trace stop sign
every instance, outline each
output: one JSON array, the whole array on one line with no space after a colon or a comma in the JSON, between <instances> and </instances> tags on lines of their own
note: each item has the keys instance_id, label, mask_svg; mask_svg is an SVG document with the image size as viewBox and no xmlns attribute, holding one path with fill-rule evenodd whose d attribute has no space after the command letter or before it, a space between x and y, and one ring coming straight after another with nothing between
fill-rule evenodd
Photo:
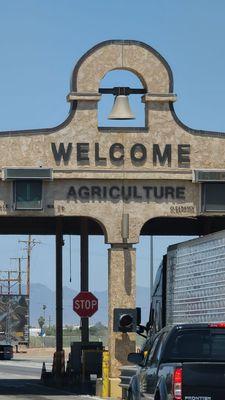
<instances>
[{"instance_id":1,"label":"stop sign","mask_svg":"<svg viewBox=\"0 0 225 400\"><path fill-rule=\"evenodd\" d=\"M98 309L98 300L91 292L83 291L78 294L78 295L74 297L73 302L73 310L81 317L91 317Z\"/></svg>"}]
</instances>

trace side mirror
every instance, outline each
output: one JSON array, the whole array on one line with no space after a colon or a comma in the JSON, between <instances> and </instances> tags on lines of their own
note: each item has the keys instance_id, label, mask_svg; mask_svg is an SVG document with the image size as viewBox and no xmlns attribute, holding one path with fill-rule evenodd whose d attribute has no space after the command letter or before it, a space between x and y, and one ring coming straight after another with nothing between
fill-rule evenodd
<instances>
[{"instance_id":1,"label":"side mirror","mask_svg":"<svg viewBox=\"0 0 225 400\"><path fill-rule=\"evenodd\" d=\"M144 332L146 329L144 326L140 325L138 325L136 329L136 333L141 336L145 338L146 339L147 337L145 333L144 335Z\"/></svg>"},{"instance_id":2,"label":"side mirror","mask_svg":"<svg viewBox=\"0 0 225 400\"><path fill-rule=\"evenodd\" d=\"M138 365L142 363L144 357L143 353L129 353L127 358L128 362Z\"/></svg>"}]
</instances>

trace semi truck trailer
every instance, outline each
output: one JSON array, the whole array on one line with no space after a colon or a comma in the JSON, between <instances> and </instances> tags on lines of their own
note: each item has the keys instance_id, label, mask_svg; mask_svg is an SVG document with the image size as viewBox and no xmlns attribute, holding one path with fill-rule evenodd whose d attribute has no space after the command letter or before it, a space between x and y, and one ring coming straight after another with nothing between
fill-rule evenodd
<instances>
[{"instance_id":1,"label":"semi truck trailer","mask_svg":"<svg viewBox=\"0 0 225 400\"><path fill-rule=\"evenodd\" d=\"M157 272L154 285L149 319L147 327L154 334L160 330L165 326L170 325L205 323L225 322L225 230L219 232L195 239L169 246L160 266Z\"/></svg>"}]
</instances>

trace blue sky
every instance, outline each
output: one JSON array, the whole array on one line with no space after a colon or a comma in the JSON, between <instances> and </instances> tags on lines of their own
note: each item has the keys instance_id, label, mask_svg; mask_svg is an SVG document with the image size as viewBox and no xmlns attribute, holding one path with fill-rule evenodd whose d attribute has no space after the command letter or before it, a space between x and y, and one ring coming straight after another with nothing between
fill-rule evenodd
<instances>
[{"instance_id":1,"label":"blue sky","mask_svg":"<svg viewBox=\"0 0 225 400\"><path fill-rule=\"evenodd\" d=\"M99 42L109 39L133 39L145 42L162 54L172 68L175 86L174 91L179 96L175 108L180 119L190 127L211 130L225 131L225 53L224 49L225 29L224 19L225 11L225 2L221 0L214 2L210 0L143 0L139 1L129 0L91 0L0 0L0 130L10 130L51 127L57 125L66 118L69 108L66 98L70 88L70 77L75 64L85 51ZM31 278L33 282L40 282L54 288L54 239L49 237L36 238L43 242L33 250ZM90 253L91 289L102 290L107 286L107 253L102 238L91 239ZM146 277L149 273L149 238L143 238L137 248L137 283L146 287ZM68 238L65 238L65 284L77 290L79 285L78 272L78 239L73 237L73 278L71 286L69 280L69 265ZM0 268L10 265L9 258L21 255L21 247L17 242L18 238L6 237L0 239L0 246L5 249L0 255ZM155 251L154 262L157 266L166 247L173 241L179 241L183 238L155 238Z\"/></svg>"},{"instance_id":2,"label":"blue sky","mask_svg":"<svg viewBox=\"0 0 225 400\"><path fill-rule=\"evenodd\" d=\"M53 126L61 122L67 115L70 105L64 100L69 90L71 72L76 62L89 48L101 41L109 39L136 39L148 43L164 56L173 70L175 86L175 91L178 95L178 100L175 106L179 116L185 123L197 128L223 130L225 126L225 120L223 96L225 84L225 59L224 44L225 32L224 17L225 5L223 0L212 1L208 0L169 0L143 0L139 2L133 0L113 1L96 0L92 2L88 0L44 0L1 0L0 27L0 45L1 51L0 74L0 129L4 130Z\"/></svg>"}]
</instances>

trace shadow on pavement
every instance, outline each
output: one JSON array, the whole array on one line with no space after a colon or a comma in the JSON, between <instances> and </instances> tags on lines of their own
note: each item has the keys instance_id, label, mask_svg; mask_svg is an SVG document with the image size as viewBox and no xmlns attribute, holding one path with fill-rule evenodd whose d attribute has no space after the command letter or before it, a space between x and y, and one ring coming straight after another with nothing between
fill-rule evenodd
<instances>
[{"instance_id":1,"label":"shadow on pavement","mask_svg":"<svg viewBox=\"0 0 225 400\"><path fill-rule=\"evenodd\" d=\"M31 395L37 395L66 396L74 396L74 393L68 392L62 389L55 387L54 388L43 385L39 380L35 379L0 379L0 395L24 395L22 394Z\"/></svg>"}]
</instances>

